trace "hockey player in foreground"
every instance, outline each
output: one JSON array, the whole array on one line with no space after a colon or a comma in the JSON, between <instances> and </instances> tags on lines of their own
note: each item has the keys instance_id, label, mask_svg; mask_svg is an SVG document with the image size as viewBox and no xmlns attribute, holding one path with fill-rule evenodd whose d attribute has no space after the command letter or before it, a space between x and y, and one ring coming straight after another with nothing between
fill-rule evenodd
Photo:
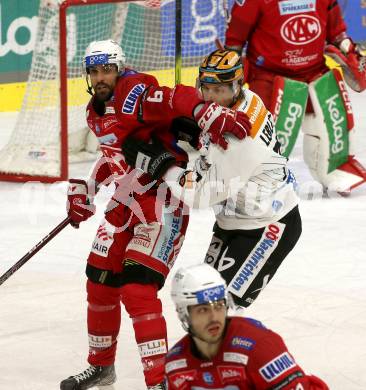
<instances>
[{"instance_id":1,"label":"hockey player in foreground","mask_svg":"<svg viewBox=\"0 0 366 390\"><path fill-rule=\"evenodd\" d=\"M301 219L298 208L298 198L295 191L295 178L287 166L287 158L282 156L279 151L280 147L270 113L256 94L243 87L243 68L240 56L234 51L224 51L216 50L207 56L201 63L198 82L203 98L248 115L252 126L248 137L240 142L230 137L228 150L224 152L221 148L211 143L208 135L204 134L200 137L200 157L195 161L194 176L197 180L193 200L189 199L189 192L177 184L186 173L184 169L177 167L172 167L165 173L164 178L176 196L191 206L199 208L209 205L215 205L216 222L212 239L204 260L219 271L225 280L236 304L241 307L249 306L270 281L285 258L294 247L301 234ZM147 144L135 139L131 136L126 139L123 147L126 151L126 158L129 163L147 172L150 166L164 165L164 155L168 159L165 149L158 143ZM194 138L194 128L179 128L180 139ZM150 161L144 165L142 161Z\"/></svg>"},{"instance_id":2,"label":"hockey player in foreground","mask_svg":"<svg viewBox=\"0 0 366 390\"><path fill-rule=\"evenodd\" d=\"M183 242L189 216L183 212L183 202L179 203L173 210L169 208L169 191L166 198L157 198L158 183L149 176L131 168L125 161L120 147L126 136L132 133L141 140L149 141L153 135L173 156L177 164L184 167L187 161L187 154L176 145L175 139L170 130L172 120L177 117L184 116L199 122L203 132L210 134L211 139L226 147L223 133L228 132L244 139L250 127L247 116L204 101L194 88L179 85L174 88L160 87L154 77L125 68L125 58L121 48L116 42L108 40L91 43L86 51L84 63L89 91L92 97L87 107L87 124L98 138L103 156L98 162L88 183L82 180L70 180L68 195L68 213L75 228L94 214L93 197L101 186L114 182L115 191L107 207L104 219L99 227L88 258L86 270L87 282L89 353L88 360L90 367L80 373L62 381L60 386L62 390L87 389L94 386L112 384L116 379L114 364L121 317L121 300L132 320L136 341L142 361L146 385L150 389L163 389L164 360L167 349L166 323L162 313L162 306L157 294L174 263Z\"/></svg>"},{"instance_id":3,"label":"hockey player in foreground","mask_svg":"<svg viewBox=\"0 0 366 390\"><path fill-rule=\"evenodd\" d=\"M259 95L267 107L273 113L283 155L289 156L294 146L301 126L304 134L303 143L303 157L313 177L327 189L345 194L366 181L366 169L354 158L354 123L352 107L344 80L354 91L361 92L366 89L366 56L347 34L339 3L335 0L271 1L261 0L237 1L232 8L230 20L226 33L226 47L241 52L246 46L246 79L250 89ZM334 58L343 67L344 81L338 69L329 70L325 63L324 52Z\"/></svg>"},{"instance_id":4,"label":"hockey player in foreground","mask_svg":"<svg viewBox=\"0 0 366 390\"><path fill-rule=\"evenodd\" d=\"M312 375L306 375L303 370L296 362L279 335L263 326L261 322L246 317L231 317L227 315L229 304L229 296L225 282L217 271L205 264L178 269L172 281L171 293L178 315L183 327L188 333L168 352L165 365L166 379L170 390L211 389L260 390L272 389L293 390L329 390L328 386L320 379Z\"/></svg>"}]
</instances>

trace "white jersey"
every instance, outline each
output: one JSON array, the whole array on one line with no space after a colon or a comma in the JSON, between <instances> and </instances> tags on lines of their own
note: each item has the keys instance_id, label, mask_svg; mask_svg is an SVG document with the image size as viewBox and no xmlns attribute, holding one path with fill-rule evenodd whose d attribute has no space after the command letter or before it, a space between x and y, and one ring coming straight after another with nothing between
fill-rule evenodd
<instances>
[{"instance_id":1,"label":"white jersey","mask_svg":"<svg viewBox=\"0 0 366 390\"><path fill-rule=\"evenodd\" d=\"M195 208L214 206L217 222L220 228L227 230L241 229L246 230L261 228L283 217L298 204L298 198L295 191L295 178L287 166L287 158L282 156L279 151L280 144L277 139L271 113L267 110L259 96L247 89L243 89L244 97L241 101L237 102L233 109L245 112L248 116L252 125L249 136L243 140L239 140L233 137L228 138L229 147L226 151L208 141L200 150L200 157L196 160L194 168L195 176L201 178L194 187L194 195L193 200L185 195L184 201ZM168 179L172 177L168 174L165 179L176 195L176 188Z\"/></svg>"}]
</instances>

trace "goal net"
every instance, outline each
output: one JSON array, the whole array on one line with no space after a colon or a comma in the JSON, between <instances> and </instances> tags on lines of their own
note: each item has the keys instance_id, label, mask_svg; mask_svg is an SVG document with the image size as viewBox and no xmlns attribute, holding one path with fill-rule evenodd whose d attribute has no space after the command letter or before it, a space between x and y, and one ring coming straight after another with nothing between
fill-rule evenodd
<instances>
[{"instance_id":1,"label":"goal net","mask_svg":"<svg viewBox=\"0 0 366 390\"><path fill-rule=\"evenodd\" d=\"M86 84L82 69L82 59L86 48L91 41L111 38L120 43L127 57L127 66L136 70L154 74L162 85L174 85L176 63L181 69L181 82L193 85L197 72L196 68L203 56L215 48L215 38L223 39L225 27L225 13L230 5L224 0L148 0L144 1L102 0L40 0L37 35L32 59L32 63L26 90L16 124L8 143L0 153L0 179L18 181L37 180L48 182L68 179L68 166L70 162L96 158L97 141L93 134L87 129L85 117L85 108L90 96L86 92ZM177 7L181 8L181 30L177 29ZM176 33L181 39L177 46ZM177 52L177 47L181 49L181 53Z\"/></svg>"}]
</instances>

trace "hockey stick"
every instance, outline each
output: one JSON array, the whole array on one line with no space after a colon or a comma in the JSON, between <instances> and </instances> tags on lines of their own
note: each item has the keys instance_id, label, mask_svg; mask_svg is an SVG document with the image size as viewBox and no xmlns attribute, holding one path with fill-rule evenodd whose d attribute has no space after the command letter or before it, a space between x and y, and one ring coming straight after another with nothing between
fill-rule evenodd
<instances>
[{"instance_id":1,"label":"hockey stick","mask_svg":"<svg viewBox=\"0 0 366 390\"><path fill-rule=\"evenodd\" d=\"M215 44L217 48L218 49L222 51L226 50L225 49L224 45L223 44L219 38L216 38L215 40Z\"/></svg>"},{"instance_id":2,"label":"hockey stick","mask_svg":"<svg viewBox=\"0 0 366 390\"><path fill-rule=\"evenodd\" d=\"M182 57L182 48L181 44L182 36L182 0L175 0L175 17L176 21L175 42L175 85L180 84L181 82Z\"/></svg>"},{"instance_id":3,"label":"hockey stick","mask_svg":"<svg viewBox=\"0 0 366 390\"><path fill-rule=\"evenodd\" d=\"M226 30L231 17L230 12L228 5L228 1L227 0L223 0L222 3L223 10L225 17L226 24L225 29ZM223 51L225 50L225 47L220 38L216 38L215 40L215 44L217 49Z\"/></svg>"},{"instance_id":4,"label":"hockey stick","mask_svg":"<svg viewBox=\"0 0 366 390\"><path fill-rule=\"evenodd\" d=\"M51 240L62 230L70 223L70 219L71 218L67 217L38 243L18 261L1 276L0 277L0 286L13 274L20 268L38 252L42 248Z\"/></svg>"}]
</instances>

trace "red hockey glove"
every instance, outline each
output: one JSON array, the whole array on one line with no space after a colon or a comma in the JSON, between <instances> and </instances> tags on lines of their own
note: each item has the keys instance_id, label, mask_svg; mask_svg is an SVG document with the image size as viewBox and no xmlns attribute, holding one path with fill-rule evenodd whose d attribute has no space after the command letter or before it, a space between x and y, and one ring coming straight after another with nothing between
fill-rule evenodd
<instances>
[{"instance_id":1,"label":"red hockey glove","mask_svg":"<svg viewBox=\"0 0 366 390\"><path fill-rule=\"evenodd\" d=\"M197 107L198 111L195 115L195 118L199 127L205 132L210 133L211 142L215 144L219 144L222 148L226 150L228 144L224 137L225 134L231 134L239 139L243 139L248 135L251 128L251 124L247 115L240 111L231 110L231 109L223 107L215 103L207 102L201 107Z\"/></svg>"},{"instance_id":2,"label":"red hockey glove","mask_svg":"<svg viewBox=\"0 0 366 390\"><path fill-rule=\"evenodd\" d=\"M339 63L342 68L344 74L344 78L349 87L357 92L361 92L366 89L366 57L364 52L360 46L353 43L353 41L349 38L345 38L339 43L339 47L332 45L327 45L325 49L325 53Z\"/></svg>"},{"instance_id":3,"label":"red hockey glove","mask_svg":"<svg viewBox=\"0 0 366 390\"><path fill-rule=\"evenodd\" d=\"M67 195L67 211L68 215L71 219L71 224L74 228L78 228L80 223L86 220L95 214L96 208L94 204L90 200L88 197L88 188L87 183L83 180L73 179L69 179L69 185Z\"/></svg>"}]
</instances>

